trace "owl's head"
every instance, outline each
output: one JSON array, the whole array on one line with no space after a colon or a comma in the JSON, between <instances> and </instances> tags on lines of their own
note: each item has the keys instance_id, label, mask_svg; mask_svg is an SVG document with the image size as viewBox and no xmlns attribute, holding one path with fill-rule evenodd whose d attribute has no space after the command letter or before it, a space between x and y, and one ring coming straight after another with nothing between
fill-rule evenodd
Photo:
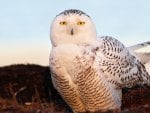
<instances>
[{"instance_id":1,"label":"owl's head","mask_svg":"<svg viewBox=\"0 0 150 113\"><path fill-rule=\"evenodd\" d=\"M93 23L91 18L85 13L79 10L75 10L71 9L70 10L66 10L57 15L53 21L51 27L50 36L52 43L53 46L56 46L60 44L88 44L93 43L96 39L97 34L96 33L95 25Z\"/></svg>"}]
</instances>

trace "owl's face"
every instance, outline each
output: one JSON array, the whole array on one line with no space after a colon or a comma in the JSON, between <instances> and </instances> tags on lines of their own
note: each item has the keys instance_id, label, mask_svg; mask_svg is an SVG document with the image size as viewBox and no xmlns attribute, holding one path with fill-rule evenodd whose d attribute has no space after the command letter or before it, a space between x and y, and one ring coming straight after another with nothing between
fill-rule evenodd
<instances>
[{"instance_id":1,"label":"owl's face","mask_svg":"<svg viewBox=\"0 0 150 113\"><path fill-rule=\"evenodd\" d=\"M86 43L88 44L94 42L96 38L96 32L95 27L90 17L83 12L78 10L67 10L56 16L56 17L53 22L52 22L50 35L53 47L54 46L56 46L60 44L81 44Z\"/></svg>"}]
</instances>

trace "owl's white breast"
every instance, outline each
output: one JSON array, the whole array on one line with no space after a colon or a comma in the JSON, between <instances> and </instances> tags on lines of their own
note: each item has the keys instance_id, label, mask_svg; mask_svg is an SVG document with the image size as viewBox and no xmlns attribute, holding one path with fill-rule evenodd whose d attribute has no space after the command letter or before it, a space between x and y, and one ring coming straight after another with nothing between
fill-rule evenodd
<instances>
[{"instance_id":1,"label":"owl's white breast","mask_svg":"<svg viewBox=\"0 0 150 113\"><path fill-rule=\"evenodd\" d=\"M81 50L83 49L78 46L74 44L63 44L61 45L60 45L56 47L54 47L52 51L53 53L54 55L55 53L55 56L62 59L62 61L66 62L70 62L70 60L72 60L74 58L76 57L74 56L81 55Z\"/></svg>"},{"instance_id":2,"label":"owl's white breast","mask_svg":"<svg viewBox=\"0 0 150 113\"><path fill-rule=\"evenodd\" d=\"M74 44L63 44L65 45L60 45L56 47L53 47L52 51L51 52L51 56L55 57L54 58L59 60L59 65L64 66L62 67L66 68L67 72L72 75L72 73L76 72L75 71L74 60L76 56L81 56L82 50L82 48Z\"/></svg>"}]
</instances>

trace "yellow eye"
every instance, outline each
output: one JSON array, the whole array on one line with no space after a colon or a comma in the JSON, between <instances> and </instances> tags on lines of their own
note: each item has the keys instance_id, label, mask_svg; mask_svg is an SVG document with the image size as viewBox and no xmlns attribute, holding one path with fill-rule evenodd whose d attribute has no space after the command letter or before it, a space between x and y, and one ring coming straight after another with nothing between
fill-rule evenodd
<instances>
[{"instance_id":1,"label":"yellow eye","mask_svg":"<svg viewBox=\"0 0 150 113\"><path fill-rule=\"evenodd\" d=\"M62 21L61 23L60 21L60 25L67 25L67 22L66 21Z\"/></svg>"},{"instance_id":2,"label":"yellow eye","mask_svg":"<svg viewBox=\"0 0 150 113\"><path fill-rule=\"evenodd\" d=\"M86 23L84 21L81 21L77 22L77 25L84 25Z\"/></svg>"}]
</instances>

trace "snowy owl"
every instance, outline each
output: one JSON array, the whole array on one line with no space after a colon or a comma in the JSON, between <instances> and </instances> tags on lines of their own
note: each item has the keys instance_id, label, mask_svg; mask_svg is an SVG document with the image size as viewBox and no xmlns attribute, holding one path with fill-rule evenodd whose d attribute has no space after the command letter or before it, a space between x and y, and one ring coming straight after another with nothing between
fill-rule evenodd
<instances>
[{"instance_id":1,"label":"snowy owl","mask_svg":"<svg viewBox=\"0 0 150 113\"><path fill-rule=\"evenodd\" d=\"M123 44L117 40L111 37L105 36L107 37L100 37L98 38L94 24L89 16L85 13L79 10L70 9L72 10L66 10L57 15L53 21L51 27L50 35L52 46L50 57L50 67L52 74L52 81L55 87L67 103L72 109L74 113L91 112L111 110L120 110L121 105L122 89L124 87L131 87L136 84L140 84L149 83L150 77L145 69L145 68L135 56L133 56Z\"/></svg>"}]
</instances>

